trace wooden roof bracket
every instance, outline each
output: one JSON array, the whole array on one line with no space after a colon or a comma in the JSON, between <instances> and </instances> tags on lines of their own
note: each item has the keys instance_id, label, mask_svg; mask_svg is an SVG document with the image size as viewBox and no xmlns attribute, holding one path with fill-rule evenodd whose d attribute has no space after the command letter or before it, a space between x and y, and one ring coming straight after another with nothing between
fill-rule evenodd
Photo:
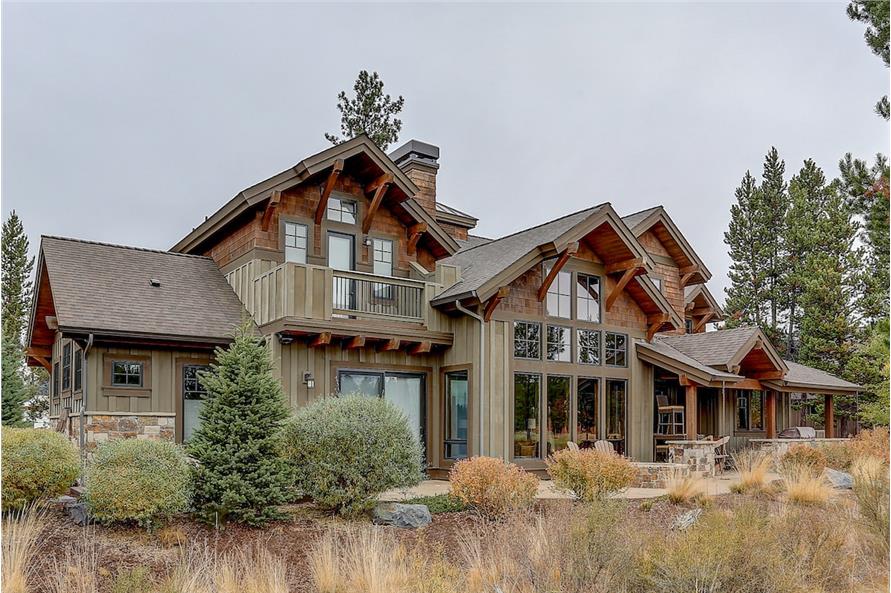
<instances>
[{"instance_id":1,"label":"wooden roof bracket","mask_svg":"<svg viewBox=\"0 0 891 593\"><path fill-rule=\"evenodd\" d=\"M630 281L644 269L641 267L628 267L608 295L605 305L605 311L610 311L619 295L625 288Z\"/></svg>"},{"instance_id":2,"label":"wooden roof bracket","mask_svg":"<svg viewBox=\"0 0 891 593\"><path fill-rule=\"evenodd\" d=\"M355 336L345 341L343 345L344 349L356 349L361 348L365 346L366 340L365 336Z\"/></svg>"},{"instance_id":3,"label":"wooden roof bracket","mask_svg":"<svg viewBox=\"0 0 891 593\"><path fill-rule=\"evenodd\" d=\"M344 159L337 159L335 162L326 182L325 186L321 194L320 199L315 214L315 224L320 225L327 207L327 202L337 180L344 167Z\"/></svg>"},{"instance_id":4,"label":"wooden roof bracket","mask_svg":"<svg viewBox=\"0 0 891 593\"><path fill-rule=\"evenodd\" d=\"M282 194L281 191L275 190L272 193L263 213L261 223L261 227L264 232L269 230L269 226L271 222L273 213L276 211L280 203Z\"/></svg>"},{"instance_id":5,"label":"wooden roof bracket","mask_svg":"<svg viewBox=\"0 0 891 593\"><path fill-rule=\"evenodd\" d=\"M401 340L393 338L384 341L377 347L378 351L382 352L399 350L401 346Z\"/></svg>"},{"instance_id":6,"label":"wooden roof bracket","mask_svg":"<svg viewBox=\"0 0 891 593\"><path fill-rule=\"evenodd\" d=\"M328 346L331 342L332 336L332 332L322 332L316 336L310 341L309 346L314 348L317 347Z\"/></svg>"},{"instance_id":7,"label":"wooden roof bracket","mask_svg":"<svg viewBox=\"0 0 891 593\"><path fill-rule=\"evenodd\" d=\"M370 204L363 222L362 230L363 234L368 234L373 218L381 203L383 198L393 181L393 177L392 173L385 173L365 188L367 193L374 192L372 200Z\"/></svg>"},{"instance_id":8,"label":"wooden roof bracket","mask_svg":"<svg viewBox=\"0 0 891 593\"><path fill-rule=\"evenodd\" d=\"M698 274L702 276L700 265L693 265L684 267L679 269L679 272L681 275L680 283L681 287L687 286L694 276Z\"/></svg>"},{"instance_id":9,"label":"wooden roof bracket","mask_svg":"<svg viewBox=\"0 0 891 593\"><path fill-rule=\"evenodd\" d=\"M647 342L651 342L655 334L663 324L669 321L669 315L665 314L660 315L649 316L648 321L649 324L646 336Z\"/></svg>"},{"instance_id":10,"label":"wooden roof bracket","mask_svg":"<svg viewBox=\"0 0 891 593\"><path fill-rule=\"evenodd\" d=\"M485 322L489 322L495 310L500 302L510 294L510 287L505 286L498 289L498 290L486 303L484 310L483 317Z\"/></svg>"},{"instance_id":11,"label":"wooden roof bracket","mask_svg":"<svg viewBox=\"0 0 891 593\"><path fill-rule=\"evenodd\" d=\"M410 355L417 355L421 354L430 353L432 349L432 343L429 341L422 341L411 346L408 351Z\"/></svg>"},{"instance_id":12,"label":"wooden roof bracket","mask_svg":"<svg viewBox=\"0 0 891 593\"><path fill-rule=\"evenodd\" d=\"M549 288L557 276L560 271L572 256L578 253L579 247L579 242L574 242L569 244L559 256L556 262L542 283L538 291L537 296L539 302L543 301Z\"/></svg>"},{"instance_id":13,"label":"wooden roof bracket","mask_svg":"<svg viewBox=\"0 0 891 593\"><path fill-rule=\"evenodd\" d=\"M407 247L408 254L413 256L416 252L416 248L422 234L428 231L428 227L427 223L418 223L408 228L408 235L409 237Z\"/></svg>"},{"instance_id":14,"label":"wooden roof bracket","mask_svg":"<svg viewBox=\"0 0 891 593\"><path fill-rule=\"evenodd\" d=\"M709 312L704 315L701 318L694 326L694 333L699 332L699 330L703 328L708 321L714 316L714 312Z\"/></svg>"}]
</instances>

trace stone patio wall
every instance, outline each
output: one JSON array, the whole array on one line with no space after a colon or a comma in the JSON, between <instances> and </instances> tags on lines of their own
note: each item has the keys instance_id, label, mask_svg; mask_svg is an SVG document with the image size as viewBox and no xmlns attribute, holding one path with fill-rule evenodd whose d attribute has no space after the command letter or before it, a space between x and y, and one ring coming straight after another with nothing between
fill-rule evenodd
<instances>
[{"instance_id":1,"label":"stone patio wall","mask_svg":"<svg viewBox=\"0 0 891 593\"><path fill-rule=\"evenodd\" d=\"M139 415L89 415L85 427L86 435L86 448L91 451L100 443L116 439L131 438L170 441L175 441L175 418L171 416Z\"/></svg>"},{"instance_id":2,"label":"stone patio wall","mask_svg":"<svg viewBox=\"0 0 891 593\"><path fill-rule=\"evenodd\" d=\"M684 464L668 463L652 463L634 462L633 464L637 471L637 475L631 487L640 488L665 488L666 481L671 476L674 471L681 475L685 475L689 473L689 467Z\"/></svg>"}]
</instances>

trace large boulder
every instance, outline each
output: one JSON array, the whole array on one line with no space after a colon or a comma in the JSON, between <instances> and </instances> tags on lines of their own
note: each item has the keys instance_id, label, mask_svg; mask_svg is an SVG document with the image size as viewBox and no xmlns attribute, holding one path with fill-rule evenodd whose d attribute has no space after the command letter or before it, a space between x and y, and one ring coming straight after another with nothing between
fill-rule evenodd
<instances>
[{"instance_id":1,"label":"large boulder","mask_svg":"<svg viewBox=\"0 0 891 593\"><path fill-rule=\"evenodd\" d=\"M373 523L381 525L390 525L402 528L418 528L423 527L431 523L432 517L427 506L420 504L380 503L374 508L373 515Z\"/></svg>"},{"instance_id":2,"label":"large boulder","mask_svg":"<svg viewBox=\"0 0 891 593\"><path fill-rule=\"evenodd\" d=\"M824 477L829 481L834 488L839 489L852 489L854 481L851 474L829 468L824 468Z\"/></svg>"}]
</instances>

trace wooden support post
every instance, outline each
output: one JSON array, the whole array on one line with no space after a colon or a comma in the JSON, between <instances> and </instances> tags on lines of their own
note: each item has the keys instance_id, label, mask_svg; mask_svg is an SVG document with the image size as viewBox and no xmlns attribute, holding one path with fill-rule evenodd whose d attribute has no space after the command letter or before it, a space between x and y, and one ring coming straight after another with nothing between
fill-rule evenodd
<instances>
[{"instance_id":1,"label":"wooden support post","mask_svg":"<svg viewBox=\"0 0 891 593\"><path fill-rule=\"evenodd\" d=\"M382 352L387 351L392 351L399 350L402 342L398 339L387 339L379 345L378 350Z\"/></svg>"},{"instance_id":2,"label":"wooden support post","mask_svg":"<svg viewBox=\"0 0 891 593\"><path fill-rule=\"evenodd\" d=\"M386 173L367 188L367 191L374 191L374 194L363 221L363 233L366 234L369 232L373 218L381 203L384 196L393 180L392 173Z\"/></svg>"},{"instance_id":3,"label":"wooden support post","mask_svg":"<svg viewBox=\"0 0 891 593\"><path fill-rule=\"evenodd\" d=\"M765 426L766 438L771 439L776 438L776 391L772 390L767 390L765 393L764 426Z\"/></svg>"},{"instance_id":4,"label":"wooden support post","mask_svg":"<svg viewBox=\"0 0 891 593\"><path fill-rule=\"evenodd\" d=\"M364 347L366 340L365 336L356 336L351 338L344 343L344 349L356 349Z\"/></svg>"},{"instance_id":5,"label":"wooden support post","mask_svg":"<svg viewBox=\"0 0 891 593\"><path fill-rule=\"evenodd\" d=\"M495 310L500 302L510 294L510 287L501 287L486 303L484 311L484 321L489 322Z\"/></svg>"},{"instance_id":6,"label":"wooden support post","mask_svg":"<svg viewBox=\"0 0 891 593\"><path fill-rule=\"evenodd\" d=\"M639 268L631 268L627 269L609 294L606 301L605 306L606 311L610 311L613 305L630 280L637 274Z\"/></svg>"},{"instance_id":7,"label":"wooden support post","mask_svg":"<svg viewBox=\"0 0 891 593\"><path fill-rule=\"evenodd\" d=\"M697 386L693 384L686 385L685 402L685 408L686 436L687 440L696 440L698 432L698 401Z\"/></svg>"},{"instance_id":8,"label":"wooden support post","mask_svg":"<svg viewBox=\"0 0 891 593\"><path fill-rule=\"evenodd\" d=\"M318 347L325 346L331 343L332 336L331 332L322 332L316 336L310 341L309 346L312 347Z\"/></svg>"},{"instance_id":9,"label":"wooden support post","mask_svg":"<svg viewBox=\"0 0 891 593\"><path fill-rule=\"evenodd\" d=\"M578 252L579 246L579 242L574 242L569 245L560 255L539 288L537 296L539 302L543 301L549 288L557 276L560 271L572 256Z\"/></svg>"},{"instance_id":10,"label":"wooden support post","mask_svg":"<svg viewBox=\"0 0 891 593\"><path fill-rule=\"evenodd\" d=\"M833 396L827 393L824 397L824 418L825 438L834 438L834 417Z\"/></svg>"},{"instance_id":11,"label":"wooden support post","mask_svg":"<svg viewBox=\"0 0 891 593\"><path fill-rule=\"evenodd\" d=\"M280 191L276 190L271 195L262 216L261 227L263 231L268 231L274 211L278 208L282 195Z\"/></svg>"},{"instance_id":12,"label":"wooden support post","mask_svg":"<svg viewBox=\"0 0 891 593\"><path fill-rule=\"evenodd\" d=\"M325 186L322 192L315 214L315 224L319 225L323 219L329 197L333 189L338 177L343 170L344 166L344 161L338 158L335 162L326 182Z\"/></svg>"},{"instance_id":13,"label":"wooden support post","mask_svg":"<svg viewBox=\"0 0 891 593\"><path fill-rule=\"evenodd\" d=\"M426 223L418 223L409 228L408 231L409 238L407 246L407 251L409 255L414 255L420 238L423 233L427 232L428 228Z\"/></svg>"}]
</instances>

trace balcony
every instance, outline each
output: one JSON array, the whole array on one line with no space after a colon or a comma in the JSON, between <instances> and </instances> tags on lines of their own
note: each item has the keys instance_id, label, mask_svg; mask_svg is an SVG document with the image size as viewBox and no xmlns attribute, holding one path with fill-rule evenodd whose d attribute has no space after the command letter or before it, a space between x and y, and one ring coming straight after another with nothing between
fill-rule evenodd
<instances>
[{"instance_id":1,"label":"balcony","mask_svg":"<svg viewBox=\"0 0 891 593\"><path fill-rule=\"evenodd\" d=\"M227 274L227 279L259 326L283 321L283 329L289 331L289 327L306 327L306 333L328 330L341 331L340 335L365 335L371 333L423 340L428 332L435 343L452 343L448 317L430 306L430 300L443 290L442 285L433 282L403 278L379 276L362 272L332 269L328 267L288 262L280 265L256 260L239 267Z\"/></svg>"}]
</instances>

